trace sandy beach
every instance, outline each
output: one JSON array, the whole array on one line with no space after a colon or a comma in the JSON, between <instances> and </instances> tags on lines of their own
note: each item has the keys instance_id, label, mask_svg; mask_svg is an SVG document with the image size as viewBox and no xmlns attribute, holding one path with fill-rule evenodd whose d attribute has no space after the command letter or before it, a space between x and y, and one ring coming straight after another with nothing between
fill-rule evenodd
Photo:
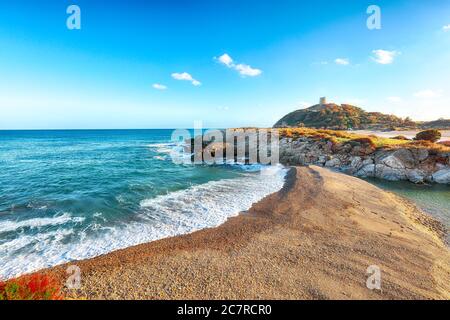
<instances>
[{"instance_id":1,"label":"sandy beach","mask_svg":"<svg viewBox=\"0 0 450 320\"><path fill-rule=\"evenodd\" d=\"M365 135L374 135L385 138L390 138L398 136L404 136L408 138L409 139L413 139L416 135L418 133L424 130L410 130L388 131L383 131L363 130L356 130L351 132L354 133ZM450 130L440 130L442 136L440 140L441 141L449 141L450 139Z\"/></svg>"},{"instance_id":2,"label":"sandy beach","mask_svg":"<svg viewBox=\"0 0 450 320\"><path fill-rule=\"evenodd\" d=\"M67 266L75 264L82 269L82 288L78 290L67 290L66 294L72 298L93 299L450 299L450 252L441 239L444 232L440 224L421 212L409 202L359 179L317 167L295 167L289 172L285 186L280 192L270 195L245 212L216 228L203 230L187 235L166 239L121 250L92 259L55 267L46 271L65 282ZM369 290L365 283L369 276L366 272L369 266L378 266L381 271L381 290Z\"/></svg>"}]
</instances>

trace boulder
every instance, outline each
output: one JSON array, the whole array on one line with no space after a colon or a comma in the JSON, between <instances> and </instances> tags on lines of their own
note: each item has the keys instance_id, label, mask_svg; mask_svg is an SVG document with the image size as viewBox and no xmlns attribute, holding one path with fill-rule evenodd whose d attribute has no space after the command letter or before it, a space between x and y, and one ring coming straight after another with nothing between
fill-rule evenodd
<instances>
[{"instance_id":1,"label":"boulder","mask_svg":"<svg viewBox=\"0 0 450 320\"><path fill-rule=\"evenodd\" d=\"M396 157L392 154L380 159L380 165L394 169L405 169L405 166L401 160Z\"/></svg>"},{"instance_id":2,"label":"boulder","mask_svg":"<svg viewBox=\"0 0 450 320\"><path fill-rule=\"evenodd\" d=\"M421 162L426 160L428 158L429 154L428 150L423 148L419 148L415 149L411 149L410 151L417 162Z\"/></svg>"},{"instance_id":3,"label":"boulder","mask_svg":"<svg viewBox=\"0 0 450 320\"><path fill-rule=\"evenodd\" d=\"M413 168L416 166L416 162L412 152L408 149L401 149L397 150L391 155L400 161L404 167L409 168Z\"/></svg>"},{"instance_id":4,"label":"boulder","mask_svg":"<svg viewBox=\"0 0 450 320\"><path fill-rule=\"evenodd\" d=\"M392 166L393 164L390 160L389 162L390 166L382 164L376 165L376 169L375 176L378 178L387 180L392 181L396 181L407 180L406 171L404 168L398 168L398 166ZM395 157L392 158L396 159Z\"/></svg>"},{"instance_id":5,"label":"boulder","mask_svg":"<svg viewBox=\"0 0 450 320\"><path fill-rule=\"evenodd\" d=\"M442 184L450 184L450 168L447 168L436 172L432 175L433 179L434 182Z\"/></svg>"},{"instance_id":6,"label":"boulder","mask_svg":"<svg viewBox=\"0 0 450 320\"><path fill-rule=\"evenodd\" d=\"M362 166L366 166L372 164L374 164L374 160L372 158L368 158L366 159L362 162Z\"/></svg>"},{"instance_id":7,"label":"boulder","mask_svg":"<svg viewBox=\"0 0 450 320\"><path fill-rule=\"evenodd\" d=\"M355 169L358 170L361 168L362 164L362 159L359 157L353 157L349 160L351 160L350 166Z\"/></svg>"},{"instance_id":8,"label":"boulder","mask_svg":"<svg viewBox=\"0 0 450 320\"><path fill-rule=\"evenodd\" d=\"M418 183L422 183L424 182L426 177L426 173L421 170L415 169L411 169L413 170L407 170L406 173L407 179L412 182L418 184Z\"/></svg>"},{"instance_id":9,"label":"boulder","mask_svg":"<svg viewBox=\"0 0 450 320\"><path fill-rule=\"evenodd\" d=\"M375 175L375 165L373 164L370 164L363 166L360 170L355 173L356 176L361 177L374 177Z\"/></svg>"},{"instance_id":10,"label":"boulder","mask_svg":"<svg viewBox=\"0 0 450 320\"><path fill-rule=\"evenodd\" d=\"M326 155L320 155L318 158L318 159L317 163L321 165L323 165L327 162L328 158Z\"/></svg>"},{"instance_id":11,"label":"boulder","mask_svg":"<svg viewBox=\"0 0 450 320\"><path fill-rule=\"evenodd\" d=\"M341 164L341 162L339 158L332 158L332 159L326 162L325 165L327 167L339 167Z\"/></svg>"}]
</instances>

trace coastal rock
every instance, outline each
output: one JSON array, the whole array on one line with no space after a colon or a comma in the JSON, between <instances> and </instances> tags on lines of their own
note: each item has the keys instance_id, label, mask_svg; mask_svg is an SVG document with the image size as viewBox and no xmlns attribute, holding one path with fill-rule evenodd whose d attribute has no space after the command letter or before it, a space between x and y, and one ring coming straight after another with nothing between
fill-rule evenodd
<instances>
[{"instance_id":1,"label":"coastal rock","mask_svg":"<svg viewBox=\"0 0 450 320\"><path fill-rule=\"evenodd\" d=\"M389 161L390 166L381 164L380 165L376 165L376 168L375 177L386 180L392 181L396 181L407 180L406 172L404 168L393 167L390 165L395 165L395 162Z\"/></svg>"},{"instance_id":2,"label":"coastal rock","mask_svg":"<svg viewBox=\"0 0 450 320\"><path fill-rule=\"evenodd\" d=\"M428 158L429 154L428 150L427 149L419 148L417 149L411 149L410 151L417 162L421 162L426 160Z\"/></svg>"},{"instance_id":3,"label":"coastal rock","mask_svg":"<svg viewBox=\"0 0 450 320\"><path fill-rule=\"evenodd\" d=\"M375 175L375 165L373 164L368 164L363 167L357 172L355 174L356 176L361 177L374 177Z\"/></svg>"},{"instance_id":4,"label":"coastal rock","mask_svg":"<svg viewBox=\"0 0 450 320\"><path fill-rule=\"evenodd\" d=\"M380 160L381 167L387 167L393 169L405 169L405 166L402 161L393 155L388 155Z\"/></svg>"},{"instance_id":5,"label":"coastal rock","mask_svg":"<svg viewBox=\"0 0 450 320\"><path fill-rule=\"evenodd\" d=\"M341 164L341 162L339 158L332 158L332 159L326 162L325 165L327 167L339 167Z\"/></svg>"},{"instance_id":6,"label":"coastal rock","mask_svg":"<svg viewBox=\"0 0 450 320\"><path fill-rule=\"evenodd\" d=\"M392 162L393 158L397 159L400 164L404 167L409 168L414 168L416 164L416 162L412 152L410 150L406 149L399 149L392 154L392 158L388 159ZM398 169L399 164L395 162L395 164ZM394 166L388 165L392 167Z\"/></svg>"},{"instance_id":7,"label":"coastal rock","mask_svg":"<svg viewBox=\"0 0 450 320\"><path fill-rule=\"evenodd\" d=\"M440 183L449 184L448 174L450 163L450 154L420 147L402 147L398 149L392 148L381 149L370 151L363 142L338 144L332 144L328 141L323 141L306 137L301 137L294 139L282 139L280 145L280 162L291 165L318 165L338 169L343 172L360 177L376 177L382 179L394 181L404 180L416 183Z\"/></svg>"},{"instance_id":8,"label":"coastal rock","mask_svg":"<svg viewBox=\"0 0 450 320\"><path fill-rule=\"evenodd\" d=\"M353 157L352 159L351 157L351 162L350 166L356 170L359 170L361 168L362 164L362 159L359 157Z\"/></svg>"},{"instance_id":9,"label":"coastal rock","mask_svg":"<svg viewBox=\"0 0 450 320\"><path fill-rule=\"evenodd\" d=\"M450 184L450 168L448 168L436 172L432 175L434 182L442 184Z\"/></svg>"},{"instance_id":10,"label":"coastal rock","mask_svg":"<svg viewBox=\"0 0 450 320\"><path fill-rule=\"evenodd\" d=\"M408 180L416 184L423 183L426 177L426 173L421 170L415 169L411 170L407 170L406 175Z\"/></svg>"},{"instance_id":11,"label":"coastal rock","mask_svg":"<svg viewBox=\"0 0 450 320\"><path fill-rule=\"evenodd\" d=\"M320 155L322 156L319 156L317 163L321 165L323 165L327 162L328 158L328 157L324 155Z\"/></svg>"}]
</instances>

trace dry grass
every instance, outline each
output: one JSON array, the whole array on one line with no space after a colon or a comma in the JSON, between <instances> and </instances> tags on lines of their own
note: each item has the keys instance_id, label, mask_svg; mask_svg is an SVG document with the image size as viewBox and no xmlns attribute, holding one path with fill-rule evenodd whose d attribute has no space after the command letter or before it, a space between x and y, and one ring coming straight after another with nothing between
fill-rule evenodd
<instances>
[{"instance_id":1,"label":"dry grass","mask_svg":"<svg viewBox=\"0 0 450 320\"><path fill-rule=\"evenodd\" d=\"M355 134L350 132L321 129L301 128L283 128L278 130L281 137L296 139L303 137L313 138L314 139L330 141L334 144L340 144L352 141L364 141L368 139L371 141L376 148L393 148L409 146L415 148L423 148L430 149L437 152L450 152L450 147L446 145L434 143L426 141L418 141L406 140L400 137L388 138L379 137L374 135L367 135Z\"/></svg>"}]
</instances>

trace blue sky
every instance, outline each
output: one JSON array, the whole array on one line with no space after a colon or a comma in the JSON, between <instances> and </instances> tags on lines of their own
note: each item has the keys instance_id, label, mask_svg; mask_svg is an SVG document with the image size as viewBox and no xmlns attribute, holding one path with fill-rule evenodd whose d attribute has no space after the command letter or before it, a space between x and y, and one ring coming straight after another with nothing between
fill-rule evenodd
<instances>
[{"instance_id":1,"label":"blue sky","mask_svg":"<svg viewBox=\"0 0 450 320\"><path fill-rule=\"evenodd\" d=\"M70 1L0 1L0 129L172 128L193 126L194 121L201 120L205 127L270 126L286 113L316 103L321 95L336 103L352 103L371 111L379 111L420 120L429 120L441 117L450 118L450 0L349 1L271 1L267 0L195 1L113 1L74 0ZM373 3L381 8L381 30L370 30L366 27L367 7ZM66 26L67 6L77 4L81 10L81 30L69 30Z\"/></svg>"}]
</instances>

